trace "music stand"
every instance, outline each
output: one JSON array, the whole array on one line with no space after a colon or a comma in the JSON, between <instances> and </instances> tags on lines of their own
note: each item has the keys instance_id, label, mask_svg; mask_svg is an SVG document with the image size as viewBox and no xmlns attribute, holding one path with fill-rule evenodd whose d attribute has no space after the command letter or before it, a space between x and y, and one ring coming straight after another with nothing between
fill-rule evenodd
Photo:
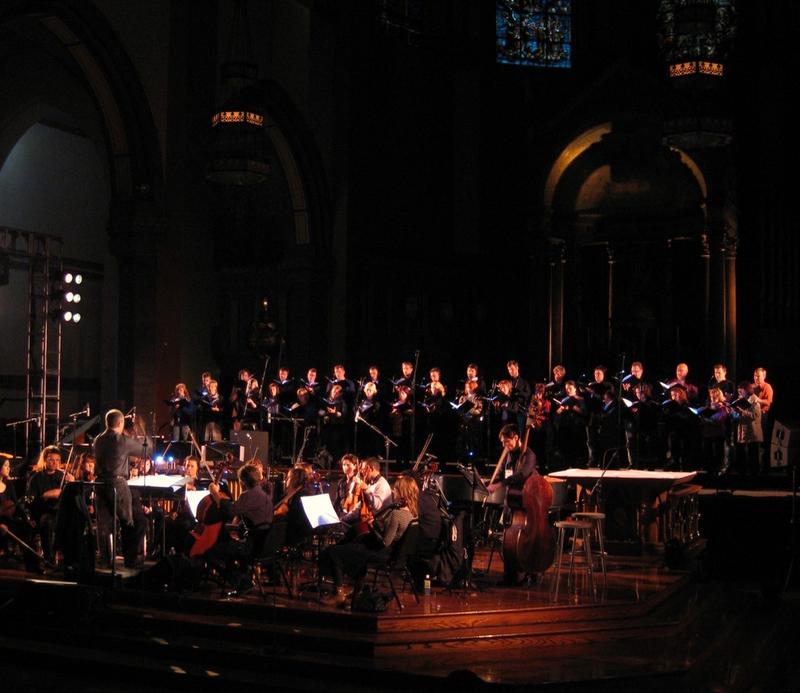
<instances>
[{"instance_id":1,"label":"music stand","mask_svg":"<svg viewBox=\"0 0 800 693\"><path fill-rule=\"evenodd\" d=\"M329 493L321 493L314 495L300 497L301 506L313 533L320 528L339 524L340 520L332 504ZM319 567L319 541L311 543L314 549L313 564L317 572L316 580L300 585L298 590L302 592L315 588L319 599L322 595L322 577Z\"/></svg>"},{"instance_id":2,"label":"music stand","mask_svg":"<svg viewBox=\"0 0 800 693\"><path fill-rule=\"evenodd\" d=\"M489 493L488 489L475 468L472 466L467 466L460 464L456 464L457 471L468 481L471 490L470 499L469 524L469 543L467 547L467 553L466 570L463 576L463 588L467 590L475 588L482 592L483 587L473 582L474 571L473 566L476 540L474 524L475 500L475 493L478 488L485 492L487 497ZM457 575L453 579L446 589L451 592L456 588Z\"/></svg>"}]
</instances>

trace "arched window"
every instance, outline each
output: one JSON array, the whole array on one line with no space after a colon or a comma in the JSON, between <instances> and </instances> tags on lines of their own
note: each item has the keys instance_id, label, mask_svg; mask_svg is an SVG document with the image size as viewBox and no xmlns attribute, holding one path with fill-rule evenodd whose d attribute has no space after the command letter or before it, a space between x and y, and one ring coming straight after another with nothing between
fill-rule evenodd
<instances>
[{"instance_id":1,"label":"arched window","mask_svg":"<svg viewBox=\"0 0 800 693\"><path fill-rule=\"evenodd\" d=\"M496 60L500 63L538 67L571 68L572 46L571 22L572 16L571 0L497 0L496 5Z\"/></svg>"}]
</instances>

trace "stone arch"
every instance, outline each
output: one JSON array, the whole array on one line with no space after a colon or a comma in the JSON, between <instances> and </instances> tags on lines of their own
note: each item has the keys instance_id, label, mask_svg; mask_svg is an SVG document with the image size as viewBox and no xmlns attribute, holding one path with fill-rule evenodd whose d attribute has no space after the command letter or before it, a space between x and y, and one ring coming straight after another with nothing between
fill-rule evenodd
<instances>
[{"instance_id":1,"label":"stone arch","mask_svg":"<svg viewBox=\"0 0 800 693\"><path fill-rule=\"evenodd\" d=\"M102 117L112 186L112 196L117 199L135 195L159 198L163 195L163 171L160 147L153 118L144 91L134 67L104 16L90 2L68 2L64 0L13 0L5 3L0 11L0 24L24 21L35 23L37 31L43 30L67 52L78 66L93 94ZM8 132L0 146L0 161L7 153L12 132ZM20 114L28 105L22 105L15 118L22 125Z\"/></svg>"}]
</instances>

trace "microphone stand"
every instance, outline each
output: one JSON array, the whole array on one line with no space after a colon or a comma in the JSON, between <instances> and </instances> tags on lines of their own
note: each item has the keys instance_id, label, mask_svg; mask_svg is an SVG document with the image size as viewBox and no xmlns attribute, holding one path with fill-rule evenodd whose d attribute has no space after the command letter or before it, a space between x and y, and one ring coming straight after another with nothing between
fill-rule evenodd
<instances>
[{"instance_id":1,"label":"microphone stand","mask_svg":"<svg viewBox=\"0 0 800 693\"><path fill-rule=\"evenodd\" d=\"M623 389L623 385L626 355L623 351L620 356L620 360L619 381L617 391L617 441L623 440L625 448L628 468L632 467L632 462L626 433L624 430L622 421L624 404L622 395Z\"/></svg>"},{"instance_id":2,"label":"microphone stand","mask_svg":"<svg viewBox=\"0 0 800 693\"><path fill-rule=\"evenodd\" d=\"M386 435L378 428L360 416L360 412L357 411L356 418L355 417L356 424L360 422L363 423L383 439L385 448L385 457L387 468L387 479L388 477L388 470L390 446L397 448L397 444L390 438Z\"/></svg>"},{"instance_id":3,"label":"microphone stand","mask_svg":"<svg viewBox=\"0 0 800 693\"><path fill-rule=\"evenodd\" d=\"M13 427L14 431L14 456L17 457L17 438L16 433L17 426L25 424L27 429L27 424L34 423L39 424L40 416L33 416L20 420L12 421L5 424L8 427ZM26 432L26 449L27 451L28 436Z\"/></svg>"},{"instance_id":4,"label":"microphone stand","mask_svg":"<svg viewBox=\"0 0 800 693\"><path fill-rule=\"evenodd\" d=\"M270 361L270 357L268 354L265 359L264 367L262 373L262 377L260 382L259 397L259 403L263 402L264 394L265 381L266 379L268 366ZM263 423L264 410L262 409L259 414L260 421L259 422L259 426L260 430L263 430ZM267 451L267 455L269 458L269 451ZM280 361L280 355L279 358Z\"/></svg>"},{"instance_id":5,"label":"microphone stand","mask_svg":"<svg viewBox=\"0 0 800 693\"><path fill-rule=\"evenodd\" d=\"M604 453L601 468L602 470L600 475L590 490L586 492L587 498L593 498L595 510L599 510L602 506L600 501L602 498L602 482L605 475L610 466L611 462L617 457L620 447L606 449ZM584 502L584 511L588 506L588 500ZM613 453L610 458L608 453Z\"/></svg>"},{"instance_id":6,"label":"microphone stand","mask_svg":"<svg viewBox=\"0 0 800 693\"><path fill-rule=\"evenodd\" d=\"M411 412L410 433L410 443L409 458L415 458L416 436L416 410L417 396L416 389L420 351L419 349L415 349L415 354L414 369L412 374L411 391L411 404L412 408Z\"/></svg>"}]
</instances>

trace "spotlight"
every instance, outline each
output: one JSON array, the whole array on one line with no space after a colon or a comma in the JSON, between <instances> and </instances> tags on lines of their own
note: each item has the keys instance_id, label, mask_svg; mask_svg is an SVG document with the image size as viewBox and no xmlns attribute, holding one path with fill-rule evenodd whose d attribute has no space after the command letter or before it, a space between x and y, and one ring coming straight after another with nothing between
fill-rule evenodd
<instances>
[{"instance_id":1,"label":"spotlight","mask_svg":"<svg viewBox=\"0 0 800 693\"><path fill-rule=\"evenodd\" d=\"M81 318L81 314L79 313L74 313L72 317L73 322L76 323L80 322Z\"/></svg>"},{"instance_id":2,"label":"spotlight","mask_svg":"<svg viewBox=\"0 0 800 693\"><path fill-rule=\"evenodd\" d=\"M72 274L68 272L64 274L63 278L64 282L68 284L72 283L74 278Z\"/></svg>"},{"instance_id":3,"label":"spotlight","mask_svg":"<svg viewBox=\"0 0 800 693\"><path fill-rule=\"evenodd\" d=\"M67 291L65 294L65 300L68 302L73 302L74 300L75 295L72 291Z\"/></svg>"},{"instance_id":4,"label":"spotlight","mask_svg":"<svg viewBox=\"0 0 800 693\"><path fill-rule=\"evenodd\" d=\"M71 311L66 311L63 313L63 317L64 321L69 322L73 320L73 315Z\"/></svg>"},{"instance_id":5,"label":"spotlight","mask_svg":"<svg viewBox=\"0 0 800 693\"><path fill-rule=\"evenodd\" d=\"M83 278L81 274L76 274L74 278L75 284L78 285L82 284Z\"/></svg>"},{"instance_id":6,"label":"spotlight","mask_svg":"<svg viewBox=\"0 0 800 693\"><path fill-rule=\"evenodd\" d=\"M72 302L77 303L79 303L81 300L81 295L78 293L74 293L73 295Z\"/></svg>"}]
</instances>

